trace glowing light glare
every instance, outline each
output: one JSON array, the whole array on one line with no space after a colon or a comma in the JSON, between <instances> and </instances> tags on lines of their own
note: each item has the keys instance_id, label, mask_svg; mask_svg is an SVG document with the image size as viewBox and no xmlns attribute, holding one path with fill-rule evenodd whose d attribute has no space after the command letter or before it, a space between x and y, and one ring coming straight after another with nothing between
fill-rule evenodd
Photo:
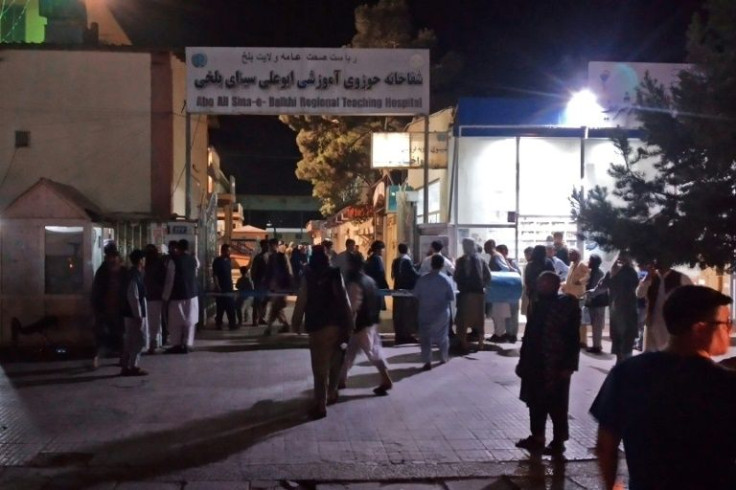
<instances>
[{"instance_id":1,"label":"glowing light glare","mask_svg":"<svg viewBox=\"0 0 736 490\"><path fill-rule=\"evenodd\" d=\"M565 113L566 124L570 126L578 126L595 127L603 124L603 109L598 103L595 95L591 91L586 89L576 93L573 95L567 105Z\"/></svg>"}]
</instances>

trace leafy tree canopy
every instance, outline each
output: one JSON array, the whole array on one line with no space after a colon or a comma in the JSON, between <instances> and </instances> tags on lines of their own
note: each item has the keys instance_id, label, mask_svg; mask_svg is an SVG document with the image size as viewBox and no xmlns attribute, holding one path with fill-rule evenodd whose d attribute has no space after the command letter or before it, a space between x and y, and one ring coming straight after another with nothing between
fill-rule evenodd
<instances>
[{"instance_id":1,"label":"leafy tree canopy","mask_svg":"<svg viewBox=\"0 0 736 490\"><path fill-rule=\"evenodd\" d=\"M733 268L736 242L736 4L733 0L707 0L703 16L695 16L688 33L688 61L693 67L678 74L678 85L669 88L647 76L637 92L637 114L642 123L644 147L635 150L622 133L613 138L622 156L621 162L611 165L609 173L615 180L614 190L597 187L584 196L578 192L573 195L573 216L577 218L585 235L608 249L629 250L638 261L656 260L669 264L686 264L728 270Z\"/></svg>"},{"instance_id":2,"label":"leafy tree canopy","mask_svg":"<svg viewBox=\"0 0 736 490\"><path fill-rule=\"evenodd\" d=\"M296 141L303 158L297 163L296 176L301 180L309 181L313 186L313 195L322 201L321 212L325 215L332 214L346 205L366 201L367 190L381 175L370 167L370 134L374 131L399 131L408 123L408 118L380 117L294 116L282 115L280 120L298 133ZM433 31L424 29L414 32L410 10L405 0L381 0L376 4L359 6L355 11L355 23L356 33L348 46L355 48L430 48L437 43ZM462 67L462 60L455 53L448 53L432 69L430 75L432 85L447 83Z\"/></svg>"}]
</instances>

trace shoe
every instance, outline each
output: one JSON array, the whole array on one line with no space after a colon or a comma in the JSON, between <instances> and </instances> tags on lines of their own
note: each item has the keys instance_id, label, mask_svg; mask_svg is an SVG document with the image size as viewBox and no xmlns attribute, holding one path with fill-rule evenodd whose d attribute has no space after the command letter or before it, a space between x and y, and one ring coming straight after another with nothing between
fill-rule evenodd
<instances>
[{"instance_id":1,"label":"shoe","mask_svg":"<svg viewBox=\"0 0 736 490\"><path fill-rule=\"evenodd\" d=\"M343 380L338 383L338 390L346 389L346 381Z\"/></svg>"},{"instance_id":2,"label":"shoe","mask_svg":"<svg viewBox=\"0 0 736 490\"><path fill-rule=\"evenodd\" d=\"M530 436L517 442L515 445L518 448L525 449L531 452L539 452L544 450L545 448L544 442L532 436Z\"/></svg>"},{"instance_id":3,"label":"shoe","mask_svg":"<svg viewBox=\"0 0 736 490\"><path fill-rule=\"evenodd\" d=\"M149 355L153 355L157 354L157 349L153 347L151 347L145 352Z\"/></svg>"},{"instance_id":4,"label":"shoe","mask_svg":"<svg viewBox=\"0 0 736 490\"><path fill-rule=\"evenodd\" d=\"M583 350L587 350L588 348L587 344L581 342L579 345L580 349Z\"/></svg>"},{"instance_id":5,"label":"shoe","mask_svg":"<svg viewBox=\"0 0 736 490\"><path fill-rule=\"evenodd\" d=\"M229 331L234 331L239 330L240 326L234 325L229 327Z\"/></svg>"},{"instance_id":6,"label":"shoe","mask_svg":"<svg viewBox=\"0 0 736 490\"><path fill-rule=\"evenodd\" d=\"M432 368L431 363L425 363L422 368L423 371L430 371Z\"/></svg>"},{"instance_id":7,"label":"shoe","mask_svg":"<svg viewBox=\"0 0 736 490\"><path fill-rule=\"evenodd\" d=\"M494 334L490 337L490 342L495 343L504 343L506 342L506 338L505 335L502 336Z\"/></svg>"},{"instance_id":8,"label":"shoe","mask_svg":"<svg viewBox=\"0 0 736 490\"><path fill-rule=\"evenodd\" d=\"M314 407L309 410L308 414L310 419L313 420L318 420L326 417L327 413L326 408L316 407Z\"/></svg>"},{"instance_id":9,"label":"shoe","mask_svg":"<svg viewBox=\"0 0 736 490\"><path fill-rule=\"evenodd\" d=\"M586 349L586 352L593 354L601 354L602 352L602 348L598 347L591 347Z\"/></svg>"},{"instance_id":10,"label":"shoe","mask_svg":"<svg viewBox=\"0 0 736 490\"><path fill-rule=\"evenodd\" d=\"M272 334L271 330L268 328L263 332L262 336L265 337L270 337Z\"/></svg>"},{"instance_id":11,"label":"shoe","mask_svg":"<svg viewBox=\"0 0 736 490\"><path fill-rule=\"evenodd\" d=\"M565 452L566 448L565 447L564 442L560 442L553 440L543 449L543 454L548 455L557 456L561 455Z\"/></svg>"},{"instance_id":12,"label":"shoe","mask_svg":"<svg viewBox=\"0 0 736 490\"><path fill-rule=\"evenodd\" d=\"M505 342L508 343L517 343L518 341L518 340L517 336L513 335L507 335L509 334L505 335Z\"/></svg>"},{"instance_id":13,"label":"shoe","mask_svg":"<svg viewBox=\"0 0 736 490\"><path fill-rule=\"evenodd\" d=\"M339 395L336 391L334 394L328 395L326 405L327 403L327 406L333 405L337 403L339 398Z\"/></svg>"},{"instance_id":14,"label":"shoe","mask_svg":"<svg viewBox=\"0 0 736 490\"><path fill-rule=\"evenodd\" d=\"M374 394L378 396L384 396L388 395L388 390L392 389L392 385L380 385L373 390Z\"/></svg>"},{"instance_id":15,"label":"shoe","mask_svg":"<svg viewBox=\"0 0 736 490\"><path fill-rule=\"evenodd\" d=\"M259 319L258 324L259 325L267 325L267 322L263 319Z\"/></svg>"},{"instance_id":16,"label":"shoe","mask_svg":"<svg viewBox=\"0 0 736 490\"><path fill-rule=\"evenodd\" d=\"M164 353L167 354L187 354L189 350L187 346L176 345L165 350Z\"/></svg>"}]
</instances>

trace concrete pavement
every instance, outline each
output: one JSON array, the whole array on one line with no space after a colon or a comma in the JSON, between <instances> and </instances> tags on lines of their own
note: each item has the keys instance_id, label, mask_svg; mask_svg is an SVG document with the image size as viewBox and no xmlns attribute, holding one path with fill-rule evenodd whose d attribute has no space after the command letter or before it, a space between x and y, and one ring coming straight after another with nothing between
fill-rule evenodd
<instances>
[{"instance_id":1,"label":"concrete pavement","mask_svg":"<svg viewBox=\"0 0 736 490\"><path fill-rule=\"evenodd\" d=\"M329 408L327 419L312 422L306 418L312 385L306 337L290 334L261 339L257 335L260 329L246 328L233 332L201 331L195 352L188 355L144 356L142 366L152 374L143 378L120 378L113 358L97 371L89 371L84 361L5 364L0 379L0 488L226 488L413 489L600 488L593 455L596 425L586 411L613 362L611 357L582 354L580 371L573 376L570 413L571 436L565 462L530 458L526 452L513 447L516 440L528 435L528 413L518 398L519 380L514 374L519 344L492 346L493 350L454 358L447 364L423 373L417 345L386 347L396 387L385 397L375 397L371 389L380 382L376 370L360 357L337 404Z\"/></svg>"}]
</instances>

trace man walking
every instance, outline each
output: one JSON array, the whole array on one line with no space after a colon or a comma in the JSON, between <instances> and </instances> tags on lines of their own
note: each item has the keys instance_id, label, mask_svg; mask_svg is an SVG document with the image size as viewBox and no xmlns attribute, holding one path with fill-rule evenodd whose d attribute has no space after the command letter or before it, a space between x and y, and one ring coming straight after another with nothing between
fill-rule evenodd
<instances>
[{"instance_id":1,"label":"man walking","mask_svg":"<svg viewBox=\"0 0 736 490\"><path fill-rule=\"evenodd\" d=\"M292 277L286 255L278 250L279 244L278 240L274 238L268 241L269 248L265 279L268 289L273 293L279 293L271 297L271 308L268 317L267 326L263 336L268 336L272 334L272 326L277 319L281 322L283 331L288 331L289 324L284 311L287 304L285 293L292 287Z\"/></svg>"},{"instance_id":2,"label":"man walking","mask_svg":"<svg viewBox=\"0 0 736 490\"><path fill-rule=\"evenodd\" d=\"M346 287L354 319L355 328L348 343L341 371L338 388L343 389L346 384L348 374L360 349L365 353L368 359L377 369L381 377L381 384L373 390L376 395L381 396L387 395L393 384L389 374L388 367L384 353L378 328L380 321L380 297L377 292L375 281L363 272L364 262L362 257L356 254L350 254L348 258L347 279Z\"/></svg>"},{"instance_id":3,"label":"man walking","mask_svg":"<svg viewBox=\"0 0 736 490\"><path fill-rule=\"evenodd\" d=\"M165 351L170 354L187 354L193 345L195 332L195 326L198 320L199 312L199 305L196 280L197 272L197 261L189 252L189 242L185 239L178 241L178 247L167 266L166 280L163 295L164 301L168 301L168 312L169 336L172 347Z\"/></svg>"},{"instance_id":4,"label":"man walking","mask_svg":"<svg viewBox=\"0 0 736 490\"><path fill-rule=\"evenodd\" d=\"M665 350L657 352L648 352L624 361L612 369L591 408L591 413L599 422L597 450L599 463L606 489L621 488L616 481L619 443L623 440L629 475L629 484L631 489L696 489L723 490L736 488L736 377L736 373L716 364L710 357L725 354L729 348L732 325L729 306L732 299L708 287L687 285L675 289L663 305L663 316L670 338Z\"/></svg>"},{"instance_id":5,"label":"man walking","mask_svg":"<svg viewBox=\"0 0 736 490\"><path fill-rule=\"evenodd\" d=\"M573 372L577 370L579 358L579 331L581 316L578 300L568 295L558 294L560 280L558 275L550 271L545 271L537 278L537 297L528 320L516 372L521 379L520 399L527 404L529 411L531 435L519 441L516 446L533 452L542 451L546 454L561 455L565 450L565 441L569 438L568 413L570 382ZM553 422L553 440L545 448L545 428L548 414Z\"/></svg>"},{"instance_id":6,"label":"man walking","mask_svg":"<svg viewBox=\"0 0 736 490\"><path fill-rule=\"evenodd\" d=\"M237 329L234 292L232 276L232 266L230 256L230 244L222 244L220 251L220 256L216 257L213 262L212 267L215 290L217 296L215 297L216 305L216 310L215 321L217 330L222 329L223 319L223 315L226 313L230 330Z\"/></svg>"},{"instance_id":7,"label":"man walking","mask_svg":"<svg viewBox=\"0 0 736 490\"><path fill-rule=\"evenodd\" d=\"M475 243L471 238L465 238L462 242L464 255L457 260L454 279L458 289L457 305L456 332L460 345L460 349L465 353L470 352L467 340L467 329L478 329L478 350L483 350L485 333L484 324L485 320L484 309L485 300L484 291L491 279L491 273L487 264L481 259L476 250Z\"/></svg>"},{"instance_id":8,"label":"man walking","mask_svg":"<svg viewBox=\"0 0 736 490\"><path fill-rule=\"evenodd\" d=\"M412 297L405 297L395 296L393 299L393 322L396 340L395 344L410 343L415 343L416 341L412 334L416 331L417 325L417 305L416 300ZM391 270L391 276L394 282L394 290L413 290L419 276L408 253L408 248L406 244L402 243L397 246L399 255L392 263Z\"/></svg>"},{"instance_id":9,"label":"man walking","mask_svg":"<svg viewBox=\"0 0 736 490\"><path fill-rule=\"evenodd\" d=\"M441 272L444 266L443 256L433 255L431 263L432 269L430 273L419 278L413 292L418 302L418 326L421 348L421 356L424 370L431 370L431 348L433 343L439 347L441 363L446 363L449 359L449 343L448 332L450 317L450 305L454 298L454 289L448 276Z\"/></svg>"}]
</instances>

